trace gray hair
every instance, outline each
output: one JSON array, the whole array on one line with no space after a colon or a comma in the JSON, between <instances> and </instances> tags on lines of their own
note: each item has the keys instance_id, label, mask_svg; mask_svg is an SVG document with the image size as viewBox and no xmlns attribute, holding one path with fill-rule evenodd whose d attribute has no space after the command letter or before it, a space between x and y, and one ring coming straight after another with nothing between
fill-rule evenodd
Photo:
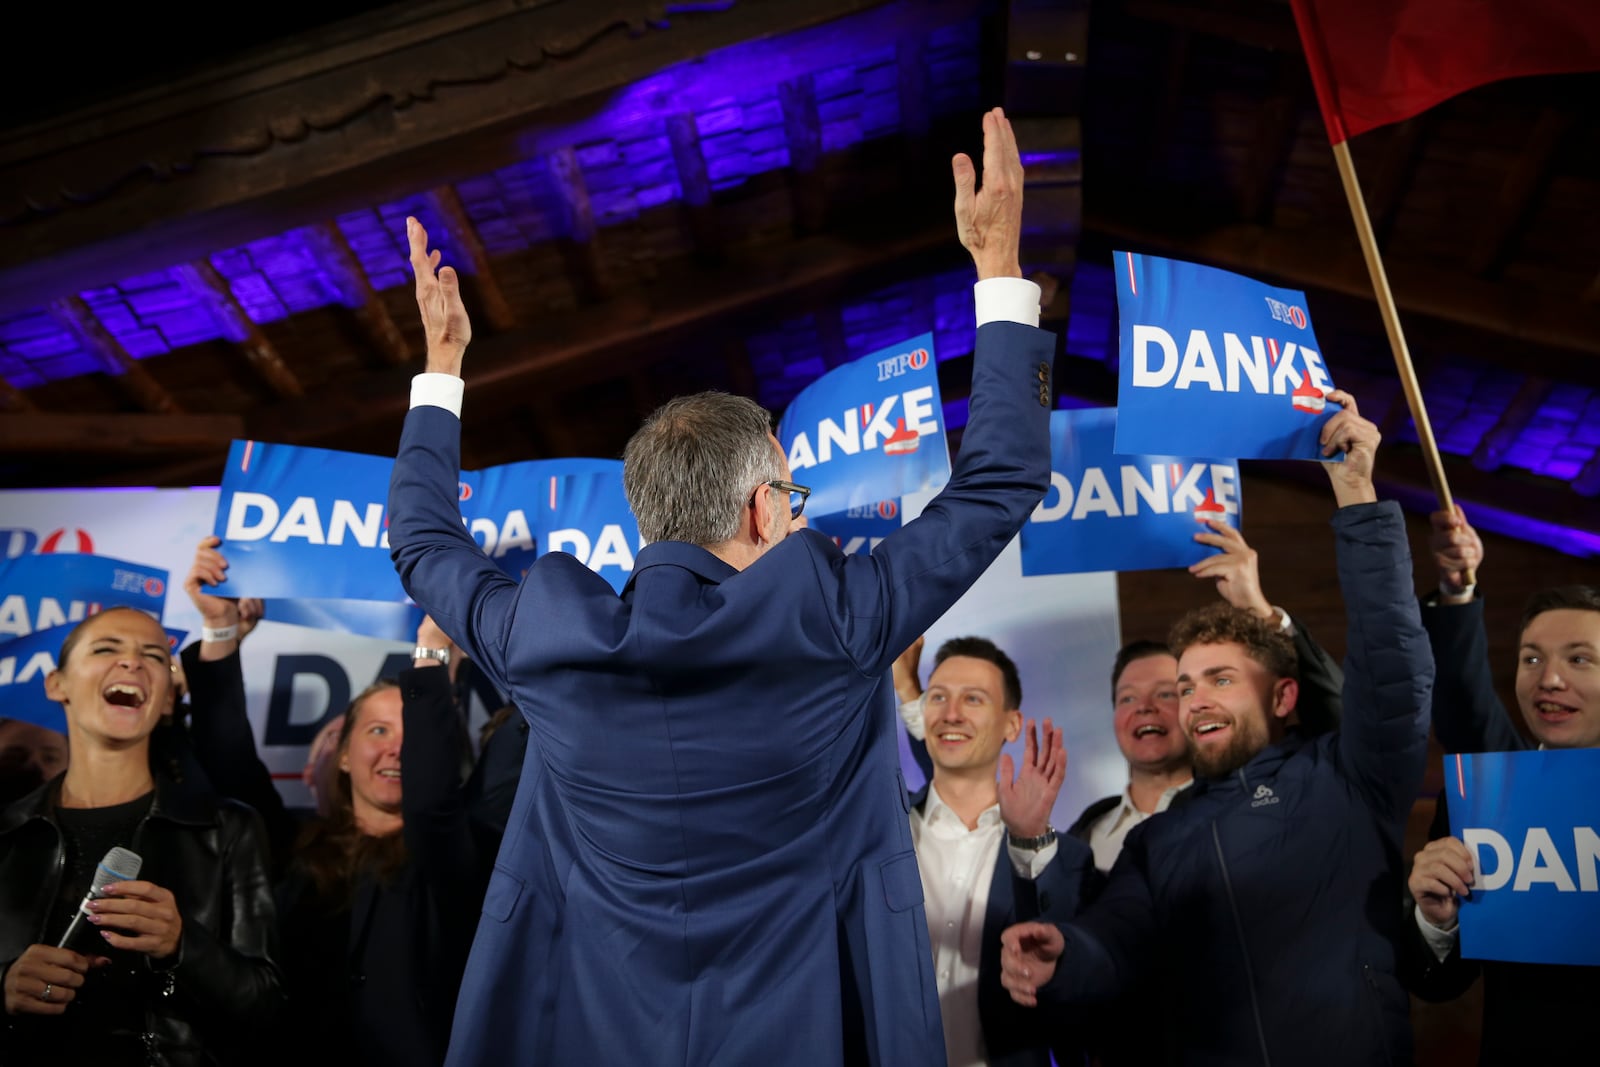
<instances>
[{"instance_id":1,"label":"gray hair","mask_svg":"<svg viewBox=\"0 0 1600 1067\"><path fill-rule=\"evenodd\" d=\"M682 541L704 546L726 542L737 535L743 509L759 483L784 477L783 465L771 440L771 415L754 401L720 392L705 392L673 399L653 412L629 441L624 452L623 487L645 541Z\"/></svg>"}]
</instances>

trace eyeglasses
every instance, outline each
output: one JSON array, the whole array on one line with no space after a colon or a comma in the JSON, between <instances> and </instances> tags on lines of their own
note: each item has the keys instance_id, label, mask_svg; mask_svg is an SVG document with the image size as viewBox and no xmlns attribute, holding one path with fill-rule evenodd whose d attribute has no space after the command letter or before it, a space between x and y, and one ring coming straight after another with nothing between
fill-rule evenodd
<instances>
[{"instance_id":1,"label":"eyeglasses","mask_svg":"<svg viewBox=\"0 0 1600 1067\"><path fill-rule=\"evenodd\" d=\"M769 480L761 483L770 487L775 491L788 493L792 519L800 517L803 512L806 501L811 491L809 487L782 480Z\"/></svg>"}]
</instances>

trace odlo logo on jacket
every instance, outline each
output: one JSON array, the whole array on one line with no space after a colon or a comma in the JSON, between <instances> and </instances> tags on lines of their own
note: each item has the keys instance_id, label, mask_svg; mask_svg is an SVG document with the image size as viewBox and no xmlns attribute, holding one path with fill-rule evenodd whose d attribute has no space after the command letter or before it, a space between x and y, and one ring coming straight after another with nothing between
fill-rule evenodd
<instances>
[{"instance_id":1,"label":"odlo logo on jacket","mask_svg":"<svg viewBox=\"0 0 1600 1067\"><path fill-rule=\"evenodd\" d=\"M1262 784L1257 787L1251 803L1251 807L1260 807L1279 803L1279 799L1268 786Z\"/></svg>"}]
</instances>

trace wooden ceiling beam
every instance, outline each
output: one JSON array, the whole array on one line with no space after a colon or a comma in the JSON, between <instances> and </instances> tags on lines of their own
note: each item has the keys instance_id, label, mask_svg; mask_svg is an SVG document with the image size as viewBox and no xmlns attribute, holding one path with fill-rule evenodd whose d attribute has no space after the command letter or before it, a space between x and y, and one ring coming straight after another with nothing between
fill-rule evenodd
<instances>
[{"instance_id":1,"label":"wooden ceiling beam","mask_svg":"<svg viewBox=\"0 0 1600 1067\"><path fill-rule=\"evenodd\" d=\"M281 398L296 398L304 395L304 388L275 348L234 297L226 281L206 259L176 267L176 273L187 290L204 304L227 338L241 349L249 363L272 390Z\"/></svg>"},{"instance_id":2,"label":"wooden ceiling beam","mask_svg":"<svg viewBox=\"0 0 1600 1067\"><path fill-rule=\"evenodd\" d=\"M819 167L822 154L821 125L812 76L807 74L778 86L789 156L795 230L802 236L820 231L826 222L828 205L826 192Z\"/></svg>"},{"instance_id":3,"label":"wooden ceiling beam","mask_svg":"<svg viewBox=\"0 0 1600 1067\"><path fill-rule=\"evenodd\" d=\"M1403 316L1425 316L1446 324L1494 334L1506 342L1496 348L1474 347L1475 356L1524 374L1531 356L1536 355L1541 371L1554 379L1600 387L1600 306L1533 287L1477 279L1409 261L1397 260L1385 264L1393 291ZM1102 210L1090 212L1085 225L1097 235L1152 252L1202 262L1257 277L1278 279L1302 288L1318 288L1371 302L1371 284L1352 232L1344 229L1277 231L1251 225L1222 225L1186 233L1183 219ZM1406 321L1408 335L1414 323Z\"/></svg>"},{"instance_id":4,"label":"wooden ceiling beam","mask_svg":"<svg viewBox=\"0 0 1600 1067\"><path fill-rule=\"evenodd\" d=\"M117 455L129 453L170 453L196 449L225 452L233 440L244 437L244 419L235 415L196 415L170 412L123 414L75 414L28 412L12 414L0 421L0 455L56 454Z\"/></svg>"},{"instance_id":5,"label":"wooden ceiling beam","mask_svg":"<svg viewBox=\"0 0 1600 1067\"><path fill-rule=\"evenodd\" d=\"M37 405L22 391L17 389L4 379L0 377L0 411L15 413L20 412L29 412L38 410Z\"/></svg>"},{"instance_id":6,"label":"wooden ceiling beam","mask_svg":"<svg viewBox=\"0 0 1600 1067\"><path fill-rule=\"evenodd\" d=\"M340 292L346 306L350 308L363 333L387 365L402 365L410 362L413 356L405 337L380 297L372 287L356 255L336 223L325 222L307 228L305 232L321 267L326 270Z\"/></svg>"},{"instance_id":7,"label":"wooden ceiling beam","mask_svg":"<svg viewBox=\"0 0 1600 1067\"><path fill-rule=\"evenodd\" d=\"M666 129L682 192L682 212L696 255L704 263L711 264L721 261L723 254L723 241L720 224L713 205L713 190L708 168L701 146L696 119L691 113L683 112L667 117Z\"/></svg>"},{"instance_id":8,"label":"wooden ceiling beam","mask_svg":"<svg viewBox=\"0 0 1600 1067\"><path fill-rule=\"evenodd\" d=\"M1491 214L1480 230L1466 264L1468 271L1477 276L1486 277L1497 273L1524 221L1530 216L1549 183L1561 145L1575 123L1574 115L1567 109L1548 106L1542 109L1505 178Z\"/></svg>"},{"instance_id":9,"label":"wooden ceiling beam","mask_svg":"<svg viewBox=\"0 0 1600 1067\"><path fill-rule=\"evenodd\" d=\"M443 220L451 238L451 242L462 256L462 264L471 278L469 293L475 294L490 326L499 332L514 329L517 324L517 315L506 298L481 240L453 186L443 185L430 190L427 201Z\"/></svg>"},{"instance_id":10,"label":"wooden ceiling beam","mask_svg":"<svg viewBox=\"0 0 1600 1067\"><path fill-rule=\"evenodd\" d=\"M1297 29L1287 3L1273 3L1268 0L1228 1L1186 5L1158 0L1128 0L1122 7L1126 14L1138 20L1164 25L1186 32L1197 32L1234 41L1248 46L1299 56L1303 51Z\"/></svg>"},{"instance_id":11,"label":"wooden ceiling beam","mask_svg":"<svg viewBox=\"0 0 1600 1067\"><path fill-rule=\"evenodd\" d=\"M1512 448L1517 439L1533 420L1556 385L1550 379L1538 376L1529 376L1523 381L1516 394L1502 412L1495 425L1483 436L1471 457L1472 464L1481 471L1491 472L1499 469L1507 452Z\"/></svg>"},{"instance_id":12,"label":"wooden ceiling beam","mask_svg":"<svg viewBox=\"0 0 1600 1067\"><path fill-rule=\"evenodd\" d=\"M1302 108L1302 88L1305 83L1303 66L1298 57L1291 58L1279 53L1272 57L1273 87L1268 97L1257 110L1254 137L1243 172L1243 183L1239 190L1239 210L1242 221L1264 224L1270 223L1273 209L1295 142Z\"/></svg>"},{"instance_id":13,"label":"wooden ceiling beam","mask_svg":"<svg viewBox=\"0 0 1600 1067\"><path fill-rule=\"evenodd\" d=\"M942 220L923 229L898 233L869 230L813 238L749 253L720 267L664 272L661 282L631 290L604 303L549 316L537 325L474 341L464 366L466 419L485 419L523 403L530 382L548 394L604 381L673 356L673 340L707 328L711 323L797 313L833 294L874 288L911 271L948 269L966 260L950 224ZM400 421L407 407L412 367L376 371L347 387L293 403L280 403L249 413L246 434L253 439L300 445L316 444L330 436ZM103 484L196 484L215 479L225 459L225 448L213 454L111 476Z\"/></svg>"},{"instance_id":14,"label":"wooden ceiling beam","mask_svg":"<svg viewBox=\"0 0 1600 1067\"><path fill-rule=\"evenodd\" d=\"M847 47L852 55L972 18L984 0L877 3L861 0L686 5L665 19L660 0L555 0L509 5L500 0L438 0L432 3L393 6L259 55L0 139L0 316L39 307L59 295L195 259L227 247L483 173L561 147L613 135L620 122L641 122L708 105L727 85L768 86L835 63ZM613 92L650 78L648 95Z\"/></svg>"},{"instance_id":15,"label":"wooden ceiling beam","mask_svg":"<svg viewBox=\"0 0 1600 1067\"><path fill-rule=\"evenodd\" d=\"M1373 231L1381 246L1386 244L1401 205L1410 189L1417 167L1436 120L1437 111L1431 110L1390 127L1382 156L1372 183L1364 192L1366 206Z\"/></svg>"},{"instance_id":16,"label":"wooden ceiling beam","mask_svg":"<svg viewBox=\"0 0 1600 1067\"><path fill-rule=\"evenodd\" d=\"M96 317L85 301L75 294L54 300L49 307L52 317L75 336L125 392L146 412L179 414L184 409L144 366L132 357L122 345Z\"/></svg>"}]
</instances>

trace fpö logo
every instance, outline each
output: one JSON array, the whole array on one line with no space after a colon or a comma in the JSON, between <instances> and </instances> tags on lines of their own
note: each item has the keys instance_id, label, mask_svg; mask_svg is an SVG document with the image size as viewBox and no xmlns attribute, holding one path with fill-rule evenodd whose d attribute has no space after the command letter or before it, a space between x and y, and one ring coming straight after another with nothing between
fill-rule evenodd
<instances>
[{"instance_id":1,"label":"fp\u00f6 logo","mask_svg":"<svg viewBox=\"0 0 1600 1067\"><path fill-rule=\"evenodd\" d=\"M88 532L80 528L61 528L48 532L41 537L37 531L20 528L0 528L0 557L15 558L36 552L40 554L95 554L94 543Z\"/></svg>"},{"instance_id":2,"label":"fp\u00f6 logo","mask_svg":"<svg viewBox=\"0 0 1600 1067\"><path fill-rule=\"evenodd\" d=\"M1298 305L1292 305L1270 298L1265 298L1269 312L1274 320L1286 323L1303 330L1308 326L1308 318L1304 309Z\"/></svg>"}]
</instances>

